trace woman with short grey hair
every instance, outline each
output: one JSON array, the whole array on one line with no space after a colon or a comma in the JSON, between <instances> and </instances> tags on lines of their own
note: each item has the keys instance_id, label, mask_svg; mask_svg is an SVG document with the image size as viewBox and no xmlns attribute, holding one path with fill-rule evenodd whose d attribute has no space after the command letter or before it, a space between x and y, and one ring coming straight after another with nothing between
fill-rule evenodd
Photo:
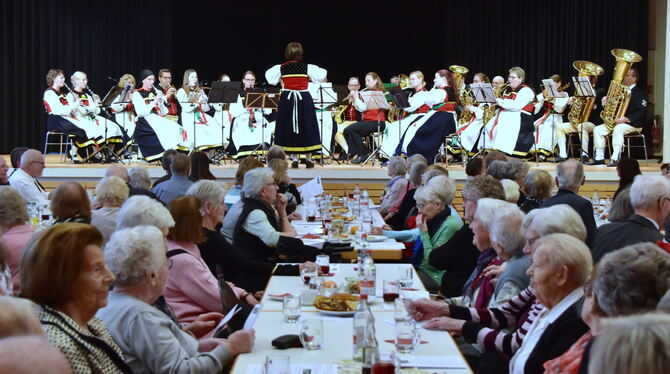
<instances>
[{"instance_id":1,"label":"woman with short grey hair","mask_svg":"<svg viewBox=\"0 0 670 374\"><path fill-rule=\"evenodd\" d=\"M129 177L129 184L133 187L141 189L150 190L152 186L152 182L148 172L145 168L141 167L134 167L129 169L128 173Z\"/></svg>"},{"instance_id":2,"label":"woman with short grey hair","mask_svg":"<svg viewBox=\"0 0 670 374\"><path fill-rule=\"evenodd\" d=\"M122 205L117 217L117 223L116 230L143 225L153 226L159 228L166 236L169 229L176 224L170 213L160 202L143 195L137 195L131 197Z\"/></svg>"},{"instance_id":3,"label":"woman with short grey hair","mask_svg":"<svg viewBox=\"0 0 670 374\"><path fill-rule=\"evenodd\" d=\"M400 203L400 201L403 196L404 191L407 186L408 181L405 177L407 170L407 163L401 156L394 156L389 161L387 168L387 174L391 177L384 190L384 194L380 203L380 207L379 211L382 216L386 215L395 205Z\"/></svg>"},{"instance_id":4,"label":"woman with short grey hair","mask_svg":"<svg viewBox=\"0 0 670 374\"><path fill-rule=\"evenodd\" d=\"M117 218L121 205L128 199L129 193L129 189L125 182L119 177L115 176L111 176L102 179L96 187L96 199L103 206L99 209L92 211L91 225L95 226L100 231L103 236L103 243L107 241L116 228Z\"/></svg>"},{"instance_id":5,"label":"woman with short grey hair","mask_svg":"<svg viewBox=\"0 0 670 374\"><path fill-rule=\"evenodd\" d=\"M524 220L523 225L524 234L527 240L526 245L523 252L530 256L538 238L547 235L555 233L565 233L574 237L582 241L586 241L587 233L584 224L579 214L571 207L565 204L561 204L548 207L533 210L527 214Z\"/></svg>"},{"instance_id":6,"label":"woman with short grey hair","mask_svg":"<svg viewBox=\"0 0 670 374\"><path fill-rule=\"evenodd\" d=\"M422 176L428 167L426 163L419 161L414 161L409 168L409 183L407 184L402 192L403 197L399 199L400 202L389 211L384 218L387 223L396 230L401 230L406 228L406 220L410 215L416 204L414 197L415 192L417 187L421 185Z\"/></svg>"},{"instance_id":7,"label":"woman with short grey hair","mask_svg":"<svg viewBox=\"0 0 670 374\"><path fill-rule=\"evenodd\" d=\"M97 317L103 320L114 339L123 352L125 360L135 373L203 373L222 372L232 361L237 354L249 352L253 346L254 334L253 330L244 330L233 333L227 340L211 338L202 338L206 331L192 330L193 336L183 330L171 319L163 313L150 305L164 293L170 260L166 256L166 248L162 233L158 228L149 226L139 226L115 232L105 247L105 263L116 278L114 289L109 293L108 304L97 312Z\"/></svg>"},{"instance_id":8,"label":"woman with short grey hair","mask_svg":"<svg viewBox=\"0 0 670 374\"><path fill-rule=\"evenodd\" d=\"M33 235L34 230L32 225L28 223L29 218L26 201L17 190L9 186L0 186L0 239L4 252L4 261L0 258L0 294L16 295L20 295L20 264L22 255L25 247Z\"/></svg>"}]
</instances>

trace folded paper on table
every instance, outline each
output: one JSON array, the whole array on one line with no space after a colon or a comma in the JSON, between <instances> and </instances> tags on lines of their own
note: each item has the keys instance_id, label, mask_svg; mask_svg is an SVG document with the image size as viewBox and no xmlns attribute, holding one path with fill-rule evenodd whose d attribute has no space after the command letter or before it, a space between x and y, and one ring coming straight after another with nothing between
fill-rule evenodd
<instances>
[{"instance_id":1,"label":"folded paper on table","mask_svg":"<svg viewBox=\"0 0 670 374\"><path fill-rule=\"evenodd\" d=\"M307 201L311 198L324 193L323 186L321 181L321 177L317 177L309 181L297 188L300 193L302 200Z\"/></svg>"},{"instance_id":2,"label":"folded paper on table","mask_svg":"<svg viewBox=\"0 0 670 374\"><path fill-rule=\"evenodd\" d=\"M401 367L433 368L467 369L467 364L460 356L454 355L426 356L410 355L399 354L401 365Z\"/></svg>"}]
</instances>

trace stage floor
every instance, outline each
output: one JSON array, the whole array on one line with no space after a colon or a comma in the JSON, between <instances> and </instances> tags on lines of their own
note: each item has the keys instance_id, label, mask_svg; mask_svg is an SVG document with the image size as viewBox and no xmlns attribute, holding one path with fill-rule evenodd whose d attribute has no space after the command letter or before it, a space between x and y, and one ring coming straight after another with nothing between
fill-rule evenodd
<instances>
[{"instance_id":1,"label":"stage floor","mask_svg":"<svg viewBox=\"0 0 670 374\"><path fill-rule=\"evenodd\" d=\"M319 176L326 182L339 182L343 183L352 182L379 182L388 180L386 169L381 167L379 162L363 166L348 164L338 164L333 161L323 166L317 165L312 169L307 169L302 164L299 169L289 169L289 174L296 183L302 183ZM79 164L63 163L59 155L47 155L47 166L40 180L53 181L77 180L82 181L93 181L102 178L109 164ZM585 172L588 183L618 183L618 178L615 168L603 166L585 166ZM238 163L227 159L225 164L211 166L211 171L216 177L228 182L233 182ZM149 164L143 161L133 161L125 164L128 168L135 167L145 167L152 178L158 178L165 174L162 168L156 164ZM462 182L467 178L462 164L451 164L447 166L450 172L450 176L458 182ZM640 167L643 173L660 174L660 165L655 159L647 162L641 160ZM546 170L555 175L555 164L550 162L532 163L530 168ZM4 155L5 159L9 161L9 155Z\"/></svg>"}]
</instances>

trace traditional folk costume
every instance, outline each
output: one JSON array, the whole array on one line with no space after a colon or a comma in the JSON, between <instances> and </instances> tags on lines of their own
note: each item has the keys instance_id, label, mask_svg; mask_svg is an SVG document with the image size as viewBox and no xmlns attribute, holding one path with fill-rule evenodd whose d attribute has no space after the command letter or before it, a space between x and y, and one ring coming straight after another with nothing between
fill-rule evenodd
<instances>
[{"instance_id":1,"label":"traditional folk costume","mask_svg":"<svg viewBox=\"0 0 670 374\"><path fill-rule=\"evenodd\" d=\"M517 89L504 95L498 103L499 109L498 113L486 124L487 148L495 149L510 155L526 156L534 144L534 130L532 114L534 110L534 99L535 95L532 89L524 84L520 84Z\"/></svg>"},{"instance_id":2,"label":"traditional folk costume","mask_svg":"<svg viewBox=\"0 0 670 374\"><path fill-rule=\"evenodd\" d=\"M147 90L141 88L133 93L132 98L132 102L137 114L136 128L134 134L136 142L144 159L150 162L160 159L164 151L170 149L175 149L188 150L191 144L185 131L176 123L164 117L169 112L162 101L160 104L155 101L156 93L153 89Z\"/></svg>"},{"instance_id":3,"label":"traditional folk costume","mask_svg":"<svg viewBox=\"0 0 670 374\"><path fill-rule=\"evenodd\" d=\"M203 102L192 103L188 100L191 92L187 93L184 88L180 88L177 92L176 96L181 108L181 125L188 135L188 139L193 142L194 149L200 151L205 151L223 146L222 141L225 130L218 121L206 113L211 108L207 103L207 95L202 91L198 100Z\"/></svg>"},{"instance_id":4,"label":"traditional folk costume","mask_svg":"<svg viewBox=\"0 0 670 374\"><path fill-rule=\"evenodd\" d=\"M267 70L265 76L269 84L276 85L281 79L282 91L278 107L275 134L275 144L282 147L288 153L309 153L321 150L318 123L314 104L308 89L308 81L320 82L326 79L327 74L326 70L314 65L296 61L289 61L282 64L278 64Z\"/></svg>"},{"instance_id":5,"label":"traditional folk costume","mask_svg":"<svg viewBox=\"0 0 670 374\"><path fill-rule=\"evenodd\" d=\"M99 115L100 111L100 107L95 104L91 96L84 92L80 92L76 91L68 93L68 101L75 102L74 95L81 101L81 105L76 106L72 113L80 122L89 121L102 132L103 136L104 142L111 145L111 149L116 152L123 147L123 142L124 134L120 126L116 123Z\"/></svg>"},{"instance_id":6,"label":"traditional folk costume","mask_svg":"<svg viewBox=\"0 0 670 374\"><path fill-rule=\"evenodd\" d=\"M110 106L110 112L114 115L115 121L126 133L129 138L133 137L136 125L136 114L132 102L122 102L122 99L126 91L122 89L120 93L116 97ZM130 101L132 95L132 91L128 96L128 100Z\"/></svg>"},{"instance_id":7,"label":"traditional folk costume","mask_svg":"<svg viewBox=\"0 0 670 374\"><path fill-rule=\"evenodd\" d=\"M104 134L102 129L93 122L86 120L81 120L73 114L74 110L77 105L72 101L68 100L67 96L60 91L58 91L53 88L50 88L45 91L43 98L43 103L48 114L47 127L48 131L57 131L74 136L74 146L82 153L85 148L91 146L97 146L99 142L102 143Z\"/></svg>"},{"instance_id":8,"label":"traditional folk costume","mask_svg":"<svg viewBox=\"0 0 670 374\"><path fill-rule=\"evenodd\" d=\"M346 155L349 153L349 149L348 145L344 136L344 130L350 125L357 122L361 120L361 115L359 111L354 107L353 103L349 103L344 109L341 113L339 118L335 118L335 122L339 122L337 125L337 131L334 137L335 142L340 145Z\"/></svg>"},{"instance_id":9,"label":"traditional folk costume","mask_svg":"<svg viewBox=\"0 0 670 374\"><path fill-rule=\"evenodd\" d=\"M361 121L349 125L343 132L349 148L348 156L352 156L357 155L361 158L366 158L368 153L363 143L363 137L369 135L377 130L384 131L386 124L386 111L382 109L368 109L366 103L362 101L360 95L354 102L354 106L358 111L362 112Z\"/></svg>"},{"instance_id":10,"label":"traditional folk costume","mask_svg":"<svg viewBox=\"0 0 670 374\"><path fill-rule=\"evenodd\" d=\"M416 128L416 122L426 115L432 108L426 104L429 96L428 92L423 88L416 91L411 92L408 98L410 106L404 109L409 115L397 121L386 124L383 140L381 146L381 156L385 158L391 157L405 152L405 148L401 146L401 139L406 138L405 134L412 127ZM413 136L414 132L409 137L409 141Z\"/></svg>"},{"instance_id":11,"label":"traditional folk costume","mask_svg":"<svg viewBox=\"0 0 670 374\"><path fill-rule=\"evenodd\" d=\"M483 141L481 140L482 128L484 125L484 117L485 109L488 104L486 103L481 103L476 106L472 106L471 110L471 117L467 122L460 124L456 132L459 137L460 146L470 155L475 154L483 145ZM454 153L457 153L461 150L452 149L454 150L449 149Z\"/></svg>"},{"instance_id":12,"label":"traditional folk costume","mask_svg":"<svg viewBox=\"0 0 670 374\"><path fill-rule=\"evenodd\" d=\"M263 143L267 145L271 144L272 135L275 130L275 122L269 123L265 117L265 114L271 114L272 109L253 109L245 108L242 95L239 95L237 102L230 104L229 111L229 117L232 117L231 136L230 134L231 142L228 146L228 151L236 157L248 156Z\"/></svg>"},{"instance_id":13,"label":"traditional folk costume","mask_svg":"<svg viewBox=\"0 0 670 374\"><path fill-rule=\"evenodd\" d=\"M183 123L181 123L182 106L180 104L175 94L166 99L165 106L169 112L164 117L183 126ZM166 88L161 86L160 88L165 96L172 86Z\"/></svg>"},{"instance_id":14,"label":"traditional folk costume","mask_svg":"<svg viewBox=\"0 0 670 374\"><path fill-rule=\"evenodd\" d=\"M457 119L455 109L457 104L453 100L456 96L454 90L450 87L444 88L434 88L429 91L425 104L431 109L424 117L410 126L407 130L401 142L402 151L409 156L416 154L422 154L429 162L433 161L440 150L446 135L456 132L456 123Z\"/></svg>"},{"instance_id":15,"label":"traditional folk costume","mask_svg":"<svg viewBox=\"0 0 670 374\"><path fill-rule=\"evenodd\" d=\"M567 105L568 98L554 98L553 102L549 102L545 100L542 93L537 95L537 101L535 104L535 114L541 113L541 116L534 123L535 130L534 135L535 139L533 148L530 153L537 152L547 156L553 155L558 139L556 134L556 130L563 122L563 113Z\"/></svg>"}]
</instances>

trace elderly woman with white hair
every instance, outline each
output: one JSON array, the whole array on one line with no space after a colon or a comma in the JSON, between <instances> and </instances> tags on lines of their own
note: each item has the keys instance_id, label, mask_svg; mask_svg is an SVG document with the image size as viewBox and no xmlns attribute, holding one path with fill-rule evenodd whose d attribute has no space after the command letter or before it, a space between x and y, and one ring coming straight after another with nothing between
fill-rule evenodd
<instances>
[{"instance_id":1,"label":"elderly woman with white hair","mask_svg":"<svg viewBox=\"0 0 670 374\"><path fill-rule=\"evenodd\" d=\"M561 356L544 363L545 373L551 374L564 372L568 370L576 371L584 368L580 368L583 362L586 366L591 353L587 347L603 330L603 321L608 318L639 314L654 311L659 303L662 297L668 290L670 286L670 254L664 252L655 245L650 243L639 243L606 255L595 271L590 282L585 289L584 301L581 310L581 317L591 330L585 334L567 351Z\"/></svg>"},{"instance_id":2,"label":"elderly woman with white hair","mask_svg":"<svg viewBox=\"0 0 670 374\"><path fill-rule=\"evenodd\" d=\"M450 206L455 194L455 183L449 178L441 174L429 180L427 184L418 188L414 195L419 213L416 217L416 229L397 231L384 230L380 232L384 235L405 242L421 241L421 250L415 251L413 261L424 285L428 290L438 291L444 271L437 269L430 264L428 260L433 249L438 247L446 242L460 229L463 224L461 219L451 212Z\"/></svg>"},{"instance_id":3,"label":"elderly woman with white hair","mask_svg":"<svg viewBox=\"0 0 670 374\"><path fill-rule=\"evenodd\" d=\"M175 222L170 213L161 203L144 195L137 195L131 197L122 205L117 217L117 223L116 230L144 225L157 227L166 235L171 227L175 226Z\"/></svg>"},{"instance_id":4,"label":"elderly woman with white hair","mask_svg":"<svg viewBox=\"0 0 670 374\"><path fill-rule=\"evenodd\" d=\"M133 187L140 189L147 190L151 190L152 186L152 182L148 172L146 168L140 167L134 167L128 170L129 184Z\"/></svg>"},{"instance_id":5,"label":"elderly woman with white hair","mask_svg":"<svg viewBox=\"0 0 670 374\"><path fill-rule=\"evenodd\" d=\"M605 254L626 246L643 242L655 243L663 238L660 232L660 227L670 212L670 179L657 175L638 175L630 188L630 198L634 213L626 221L609 223L598 228L593 245L593 259L597 263Z\"/></svg>"},{"instance_id":6,"label":"elderly woman with white hair","mask_svg":"<svg viewBox=\"0 0 670 374\"><path fill-rule=\"evenodd\" d=\"M120 230L114 233L105 248L105 263L116 278L114 289L110 292L107 306L97 311L97 317L104 321L110 333L123 352L124 358L134 373L220 373L231 364L237 354L250 352L253 346L254 330L241 330L230 335L227 340L213 338L197 339L180 328L178 324L149 304L156 301L165 291L170 260L166 256L166 248L161 231L157 227L139 226L133 228Z\"/></svg>"},{"instance_id":7,"label":"elderly woman with white hair","mask_svg":"<svg viewBox=\"0 0 670 374\"><path fill-rule=\"evenodd\" d=\"M428 299L418 300L412 303L412 315L417 321L440 318L440 324L433 324L433 328L443 329L464 336L467 341L474 341L486 349L485 355L470 364L496 368L505 364L507 358L513 355L522 343L526 333L536 318L545 308L537 299L532 288L528 287L500 307L483 309L462 307ZM587 236L586 229L579 214L568 205L562 204L546 208L535 209L526 215L523 222L523 231L526 241L523 251L525 255L530 257L537 246L539 237L556 233L565 233L584 243Z\"/></svg>"},{"instance_id":8,"label":"elderly woman with white hair","mask_svg":"<svg viewBox=\"0 0 670 374\"><path fill-rule=\"evenodd\" d=\"M404 177L408 170L407 163L401 156L394 156L388 161L387 168L387 173L391 178L384 189L384 195L380 203L379 213L383 216L387 215L393 207L398 204L404 195L404 191L406 188L409 181Z\"/></svg>"},{"instance_id":9,"label":"elderly woman with white hair","mask_svg":"<svg viewBox=\"0 0 670 374\"><path fill-rule=\"evenodd\" d=\"M422 159L418 159L410 163L409 169L408 182L404 189L401 191L402 197L396 205L390 209L389 213L387 213L384 219L394 230L402 230L407 228L407 220L409 217L416 204L414 196L417 187L421 185L422 177L428 166Z\"/></svg>"},{"instance_id":10,"label":"elderly woman with white hair","mask_svg":"<svg viewBox=\"0 0 670 374\"><path fill-rule=\"evenodd\" d=\"M103 236L103 243L107 241L116 228L117 222L117 217L121 206L129 198L129 189L125 182L120 178L116 176L110 176L102 179L96 186L96 195L97 201L103 206L99 209L92 211L91 224L99 230Z\"/></svg>"},{"instance_id":11,"label":"elderly woman with white hair","mask_svg":"<svg viewBox=\"0 0 670 374\"><path fill-rule=\"evenodd\" d=\"M0 293L11 295L19 295L21 290L20 283L20 264L22 255L26 245L32 237L34 232L33 226L27 223L29 218L26 202L19 192L13 188L8 186L0 186L0 255L4 255L4 261L0 259L0 280Z\"/></svg>"},{"instance_id":12,"label":"elderly woman with white hair","mask_svg":"<svg viewBox=\"0 0 670 374\"><path fill-rule=\"evenodd\" d=\"M301 240L295 237L297 233L290 223L286 211L287 198L278 191L278 187L274 180L272 170L265 168L257 168L248 171L244 176L242 191L243 196L243 207L234 231L233 244L236 249L253 261L275 264L279 262L301 262L312 260L316 254L316 248L305 246ZM239 285L246 289L256 291L264 289L271 273L258 274L249 261L241 269L245 279Z\"/></svg>"}]
</instances>

